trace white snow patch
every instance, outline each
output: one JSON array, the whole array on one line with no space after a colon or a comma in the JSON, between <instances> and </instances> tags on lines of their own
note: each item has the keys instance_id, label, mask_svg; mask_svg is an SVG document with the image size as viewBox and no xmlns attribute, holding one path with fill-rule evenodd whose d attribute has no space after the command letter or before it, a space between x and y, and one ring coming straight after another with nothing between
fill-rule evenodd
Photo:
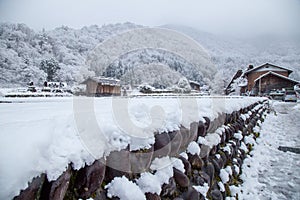
<instances>
[{"instance_id":1,"label":"white snow patch","mask_svg":"<svg viewBox=\"0 0 300 200\"><path fill-rule=\"evenodd\" d=\"M237 175L238 174L240 173L240 168L236 165L234 165L234 169Z\"/></svg>"},{"instance_id":2,"label":"white snow patch","mask_svg":"<svg viewBox=\"0 0 300 200\"><path fill-rule=\"evenodd\" d=\"M234 197L226 197L225 200L236 200L236 198Z\"/></svg>"},{"instance_id":3,"label":"white snow patch","mask_svg":"<svg viewBox=\"0 0 300 200\"><path fill-rule=\"evenodd\" d=\"M240 188L234 185L230 185L229 187L231 194L231 196L237 196L235 195L240 193Z\"/></svg>"},{"instance_id":4,"label":"white snow patch","mask_svg":"<svg viewBox=\"0 0 300 200\"><path fill-rule=\"evenodd\" d=\"M218 182L218 186L219 186L221 192L225 192L225 188L223 183L222 182Z\"/></svg>"},{"instance_id":5,"label":"white snow patch","mask_svg":"<svg viewBox=\"0 0 300 200\"><path fill-rule=\"evenodd\" d=\"M199 145L200 144L206 144L207 142L205 138L206 137L199 136L197 141Z\"/></svg>"},{"instance_id":6,"label":"white snow patch","mask_svg":"<svg viewBox=\"0 0 300 200\"><path fill-rule=\"evenodd\" d=\"M258 126L261 126L262 124L261 120L258 120L257 123Z\"/></svg>"},{"instance_id":7,"label":"white snow patch","mask_svg":"<svg viewBox=\"0 0 300 200\"><path fill-rule=\"evenodd\" d=\"M204 185L202 186L193 186L194 189L205 197L207 196L207 193L209 189L208 183L204 183Z\"/></svg>"},{"instance_id":8,"label":"white snow patch","mask_svg":"<svg viewBox=\"0 0 300 200\"><path fill-rule=\"evenodd\" d=\"M243 136L241 132L236 133L234 134L234 138L239 139L237 140L242 140L243 138Z\"/></svg>"},{"instance_id":9,"label":"white snow patch","mask_svg":"<svg viewBox=\"0 0 300 200\"><path fill-rule=\"evenodd\" d=\"M253 132L259 133L261 129L259 126L255 126L253 129Z\"/></svg>"},{"instance_id":10,"label":"white snow patch","mask_svg":"<svg viewBox=\"0 0 300 200\"><path fill-rule=\"evenodd\" d=\"M221 168L220 173L219 175L221 179L224 184L228 182L229 180L229 176L228 172L224 169L222 169Z\"/></svg>"},{"instance_id":11,"label":"white snow patch","mask_svg":"<svg viewBox=\"0 0 300 200\"><path fill-rule=\"evenodd\" d=\"M136 183L144 193L148 193L147 192L155 194L153 193L155 193L159 195L161 192L161 182L162 182L157 175L154 175L148 172L144 172L146 173L142 173L140 178L139 178Z\"/></svg>"},{"instance_id":12,"label":"white snow patch","mask_svg":"<svg viewBox=\"0 0 300 200\"><path fill-rule=\"evenodd\" d=\"M174 167L179 170L183 172L183 173L185 172L184 167L184 165L180 159L174 157L164 156L166 157L159 158L155 158L152 162L150 166L150 169L153 170L159 170L169 166Z\"/></svg>"},{"instance_id":13,"label":"white snow patch","mask_svg":"<svg viewBox=\"0 0 300 200\"><path fill-rule=\"evenodd\" d=\"M203 143L211 148L214 146L216 146L220 143L221 139L219 135L215 133L211 133L213 134L208 134L205 138L205 142Z\"/></svg>"},{"instance_id":14,"label":"white snow patch","mask_svg":"<svg viewBox=\"0 0 300 200\"><path fill-rule=\"evenodd\" d=\"M248 153L249 150L248 149L244 142L241 142L241 144L239 148L240 149L244 151L246 153Z\"/></svg>"},{"instance_id":15,"label":"white snow patch","mask_svg":"<svg viewBox=\"0 0 300 200\"><path fill-rule=\"evenodd\" d=\"M222 135L225 130L224 127L221 127L219 128L214 132L220 136Z\"/></svg>"},{"instance_id":16,"label":"white snow patch","mask_svg":"<svg viewBox=\"0 0 300 200\"><path fill-rule=\"evenodd\" d=\"M200 153L200 148L198 144L194 141L193 141L188 145L187 150L187 152L193 155L197 154L198 156Z\"/></svg>"},{"instance_id":17,"label":"white snow patch","mask_svg":"<svg viewBox=\"0 0 300 200\"><path fill-rule=\"evenodd\" d=\"M250 136L245 136L244 138L245 144L249 144L253 145L256 144L255 140L252 135L248 135Z\"/></svg>"},{"instance_id":18,"label":"white snow patch","mask_svg":"<svg viewBox=\"0 0 300 200\"><path fill-rule=\"evenodd\" d=\"M246 121L247 118L245 114L243 114L239 116L244 120L242 121Z\"/></svg>"},{"instance_id":19,"label":"white snow patch","mask_svg":"<svg viewBox=\"0 0 300 200\"><path fill-rule=\"evenodd\" d=\"M185 170L184 165L182 161L183 160L181 160L177 158L172 158L174 157L171 158L173 163L172 163L174 168L175 168L184 173L185 173Z\"/></svg>"},{"instance_id":20,"label":"white snow patch","mask_svg":"<svg viewBox=\"0 0 300 200\"><path fill-rule=\"evenodd\" d=\"M292 109L296 111L299 111L300 109L300 104L299 103L295 105Z\"/></svg>"},{"instance_id":21,"label":"white snow patch","mask_svg":"<svg viewBox=\"0 0 300 200\"><path fill-rule=\"evenodd\" d=\"M156 171L155 174L155 176L158 180L161 187L164 183L168 183L171 176L172 178L173 174L173 167L179 170L184 173L185 172L184 165L180 159L172 157L170 159L167 155L166 157L159 158L155 158L152 162L150 166L150 169L154 171ZM158 192L157 190L154 191Z\"/></svg>"},{"instance_id":22,"label":"white snow patch","mask_svg":"<svg viewBox=\"0 0 300 200\"><path fill-rule=\"evenodd\" d=\"M228 174L231 175L232 175L232 170L231 166L227 166L225 169Z\"/></svg>"},{"instance_id":23,"label":"white snow patch","mask_svg":"<svg viewBox=\"0 0 300 200\"><path fill-rule=\"evenodd\" d=\"M109 184L105 186L105 189L107 189L107 196L110 198L114 197L113 196L121 198L119 199L121 200L146 200L146 198L144 194L140 188L134 183L133 182L128 180L125 176L121 177L115 177Z\"/></svg>"},{"instance_id":24,"label":"white snow patch","mask_svg":"<svg viewBox=\"0 0 300 200\"><path fill-rule=\"evenodd\" d=\"M183 152L179 154L181 156L186 159L188 159L188 156L186 152Z\"/></svg>"},{"instance_id":25,"label":"white snow patch","mask_svg":"<svg viewBox=\"0 0 300 200\"><path fill-rule=\"evenodd\" d=\"M226 146L222 148L222 149L230 154L231 154L231 149L229 145L227 144Z\"/></svg>"}]
</instances>

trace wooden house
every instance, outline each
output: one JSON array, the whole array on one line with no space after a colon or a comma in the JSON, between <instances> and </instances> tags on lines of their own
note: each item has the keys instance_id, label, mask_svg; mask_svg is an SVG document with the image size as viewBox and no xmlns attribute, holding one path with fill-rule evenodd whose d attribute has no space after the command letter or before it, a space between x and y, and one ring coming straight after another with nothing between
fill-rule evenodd
<instances>
[{"instance_id":1,"label":"wooden house","mask_svg":"<svg viewBox=\"0 0 300 200\"><path fill-rule=\"evenodd\" d=\"M289 77L289 76L292 72L291 70L281 67L267 63L257 67L254 67L251 65L250 64L247 70L244 74L248 81L247 89L245 90L249 91L253 90L252 89L255 85L258 78L270 72L277 73L275 74L281 75L285 77Z\"/></svg>"},{"instance_id":2,"label":"wooden house","mask_svg":"<svg viewBox=\"0 0 300 200\"><path fill-rule=\"evenodd\" d=\"M256 79L254 80L254 84L252 88L253 93L256 94L260 95L263 94L267 94L271 92L271 90L282 90L283 88L287 89L288 88L293 88L296 84L300 83L299 82L283 75L279 74L275 72L270 71L262 75Z\"/></svg>"},{"instance_id":3,"label":"wooden house","mask_svg":"<svg viewBox=\"0 0 300 200\"><path fill-rule=\"evenodd\" d=\"M81 83L86 85L86 95L89 96L112 96L117 95L115 96L121 95L121 89L120 80L112 78L100 77L89 77L89 78L85 80L85 81Z\"/></svg>"},{"instance_id":4,"label":"wooden house","mask_svg":"<svg viewBox=\"0 0 300 200\"><path fill-rule=\"evenodd\" d=\"M192 90L199 91L200 91L200 83L199 83L195 81L189 80L189 84L190 84Z\"/></svg>"},{"instance_id":5,"label":"wooden house","mask_svg":"<svg viewBox=\"0 0 300 200\"><path fill-rule=\"evenodd\" d=\"M267 63L256 67L254 67L250 65L248 69L243 75L247 78L248 84L242 88L241 89L245 91L251 91L251 94L256 95L268 94L272 90L281 90L284 88L292 88L299 82L289 78L289 76L293 71L286 68Z\"/></svg>"},{"instance_id":6,"label":"wooden house","mask_svg":"<svg viewBox=\"0 0 300 200\"><path fill-rule=\"evenodd\" d=\"M273 90L281 90L285 88L293 88L299 82L288 77L293 71L286 68L267 63L264 64L253 68L253 65L249 65L248 69L243 73L237 73L238 77L233 77L236 79L245 79L247 84L240 84L240 93L243 94L249 93L252 95L258 95L269 94ZM230 93L230 88L232 88L231 82L228 87L228 93Z\"/></svg>"}]
</instances>

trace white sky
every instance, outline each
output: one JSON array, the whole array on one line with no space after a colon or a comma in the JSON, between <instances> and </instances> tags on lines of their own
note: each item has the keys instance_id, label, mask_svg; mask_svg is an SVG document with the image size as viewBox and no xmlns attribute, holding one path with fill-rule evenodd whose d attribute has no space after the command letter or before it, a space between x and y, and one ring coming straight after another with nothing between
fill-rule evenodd
<instances>
[{"instance_id":1,"label":"white sky","mask_svg":"<svg viewBox=\"0 0 300 200\"><path fill-rule=\"evenodd\" d=\"M152 26L157 26L165 24L174 24L190 26L206 31L218 34L234 35L243 36L241 35L266 34L274 33L281 34L300 34L300 0L194 0L0 0L0 22L21 22L26 24L35 30L48 29L52 29L62 25L66 25L75 28L96 24L100 25L127 21L143 25Z\"/></svg>"}]
</instances>

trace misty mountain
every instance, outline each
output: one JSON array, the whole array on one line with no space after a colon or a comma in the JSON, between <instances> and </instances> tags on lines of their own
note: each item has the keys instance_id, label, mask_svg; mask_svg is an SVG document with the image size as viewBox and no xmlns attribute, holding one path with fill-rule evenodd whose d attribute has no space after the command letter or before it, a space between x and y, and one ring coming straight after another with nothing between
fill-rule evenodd
<instances>
[{"instance_id":1,"label":"misty mountain","mask_svg":"<svg viewBox=\"0 0 300 200\"><path fill-rule=\"evenodd\" d=\"M221 73L219 77L225 77L225 82L232 78L238 69L245 70L249 64L256 66L266 63L266 62L288 68L294 71L290 76L296 80L300 80L300 37L281 37L273 35L264 35L257 37L245 39L236 38L225 36L219 36L195 29L189 27L172 25L165 25L161 27L172 29L180 32L192 38L205 48L210 55L213 62L219 70L218 73Z\"/></svg>"},{"instance_id":2,"label":"misty mountain","mask_svg":"<svg viewBox=\"0 0 300 200\"><path fill-rule=\"evenodd\" d=\"M0 85L3 87L20 86L24 85L30 81L40 84L45 80L46 76L45 72L39 68L42 60L55 59L59 64L60 69L56 79L72 84L80 82L86 77L92 75L105 75L119 78L129 84L128 78L134 78L134 84L138 84L146 81L153 83L157 86L162 87L166 87L176 82L180 75L184 76L190 79L198 81L202 84L209 84L215 91L220 92L227 84L238 69L245 69L249 64L258 65L268 62L288 68L294 71L292 75L293 78L300 80L300 41L294 38L280 38L269 36L265 36L248 39L241 39L219 36L208 33L191 28L182 26L166 25L162 27L175 30L187 35L199 43L207 52L210 56L213 63L218 70L216 74L213 70L210 75L214 76L213 80L206 79L207 73L200 73L199 70L181 58L171 53L158 50L144 50L134 51L122 56L110 65L100 74L86 65L86 58L90 51L94 49L98 44L111 37L117 34L125 31L143 27L132 23L115 24L107 25L100 27L96 25L75 29L64 26L52 30L36 32L23 24L16 24L0 23ZM149 79L151 76L161 78L169 81L158 81ZM145 66L147 73L143 73L141 66ZM150 64L154 62L154 66L147 67L145 64ZM167 73L171 76L161 76L162 73ZM159 71L161 64L170 68L162 67Z\"/></svg>"}]
</instances>

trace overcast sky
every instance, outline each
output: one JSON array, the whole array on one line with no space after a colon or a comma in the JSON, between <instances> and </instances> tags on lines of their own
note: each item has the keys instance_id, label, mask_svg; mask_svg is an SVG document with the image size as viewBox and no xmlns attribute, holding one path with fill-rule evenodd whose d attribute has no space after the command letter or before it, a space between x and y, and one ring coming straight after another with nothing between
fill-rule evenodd
<instances>
[{"instance_id":1,"label":"overcast sky","mask_svg":"<svg viewBox=\"0 0 300 200\"><path fill-rule=\"evenodd\" d=\"M47 29L52 29L62 25L66 25L75 28L96 24L100 25L127 21L143 25L152 26L157 26L165 24L174 24L190 26L209 32L218 34L235 35L246 35L275 33L280 34L296 34L300 35L300 0L194 0L91 0L0 0L0 22L21 22L36 30Z\"/></svg>"}]
</instances>

